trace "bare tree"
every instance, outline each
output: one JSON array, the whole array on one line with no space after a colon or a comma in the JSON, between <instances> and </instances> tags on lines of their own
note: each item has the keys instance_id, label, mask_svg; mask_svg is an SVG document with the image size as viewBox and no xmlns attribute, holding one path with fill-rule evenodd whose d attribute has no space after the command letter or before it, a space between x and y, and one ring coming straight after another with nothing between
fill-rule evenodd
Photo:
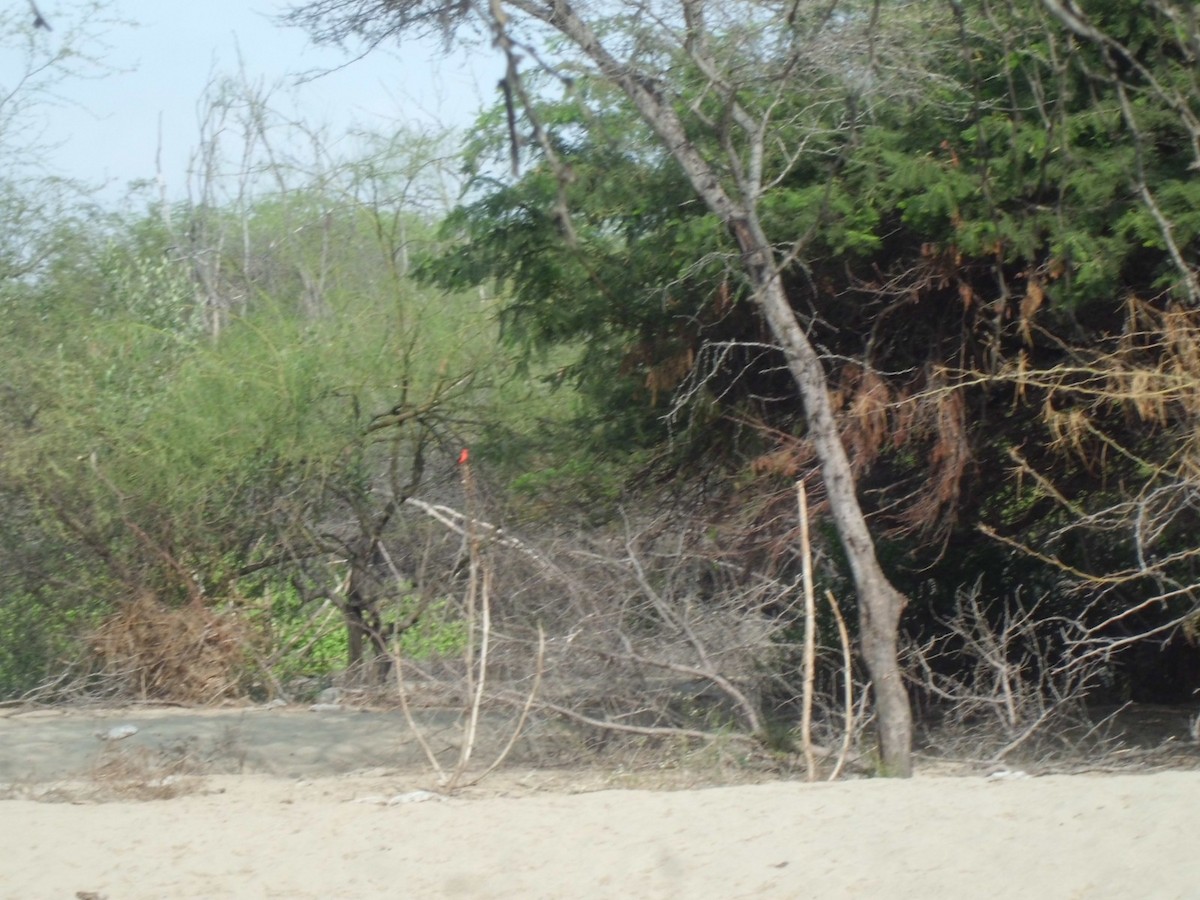
<instances>
[{"instance_id":1,"label":"bare tree","mask_svg":"<svg viewBox=\"0 0 1200 900\"><path fill-rule=\"evenodd\" d=\"M882 570L856 491L856 483L829 397L826 371L780 275L800 262L807 235L779 248L769 240L760 213L763 198L806 156L811 135L800 126L817 120L812 110L795 110L797 84L840 83L827 103L841 103L851 82L868 92L886 70L887 43L878 39L879 11L870 5L785 2L680 0L673 2L572 3L565 0L316 0L297 6L287 18L324 42L365 41L370 47L405 37L439 34L449 46L457 39L487 33L508 62L501 86L508 106L514 159L523 142L537 145L562 179L570 178L540 126L518 66L530 60L569 87L576 75L596 79L619 89L686 175L695 193L729 230L741 253L736 265L784 357L801 399L831 510L858 592L863 657L872 679L878 714L882 762L889 775L911 774L912 717L897 655L898 622L906 601ZM571 240L570 214L565 205L557 211L565 238ZM529 136L518 134L517 113L527 117ZM842 127L850 127L854 113L848 110Z\"/></svg>"},{"instance_id":2,"label":"bare tree","mask_svg":"<svg viewBox=\"0 0 1200 900\"><path fill-rule=\"evenodd\" d=\"M919 689L943 715L942 727L932 741L955 754L982 757L987 763L999 763L1015 753L1047 759L1065 750L1069 756L1081 752L1080 736L1095 737L1101 730L1091 722L1086 702L1089 692L1105 679L1108 666L1105 657L1091 652L1097 646L1084 622L1052 612L1052 598L1027 600L1016 590L1011 597L991 602L981 598L979 583L958 593L952 613L945 617L934 635L908 650L912 676Z\"/></svg>"}]
</instances>

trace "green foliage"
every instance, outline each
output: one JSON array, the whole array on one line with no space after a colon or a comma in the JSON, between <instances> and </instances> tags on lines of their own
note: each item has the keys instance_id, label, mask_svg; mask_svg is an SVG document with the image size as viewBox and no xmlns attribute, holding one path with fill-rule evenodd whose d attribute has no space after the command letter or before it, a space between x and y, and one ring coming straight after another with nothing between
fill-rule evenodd
<instances>
[{"instance_id":1,"label":"green foliage","mask_svg":"<svg viewBox=\"0 0 1200 900\"><path fill-rule=\"evenodd\" d=\"M238 582L270 560L271 589L260 597L262 615L280 620L267 629L279 646L311 642L300 659L283 657L279 670L324 672L345 662L347 638L336 630L316 636L290 585L289 566L340 548L323 544L328 518L355 515L365 527L389 470L400 482L407 466L420 475L422 447L436 439L460 443L456 422L470 422L475 404L489 402L481 391L504 369L492 322L476 294L450 294L414 285L399 263L408 243L430 235L422 215L378 196L375 207L358 201L372 170L391 180L393 168L364 164L351 180L265 197L248 208L181 208L136 219L72 226L71 241L57 240L40 277L0 285L0 405L7 439L0 446L0 491L14 505L0 552L0 603L9 637L40 610L45 634L22 645L20 659L0 660L0 678L14 691L51 666L62 648L121 600L148 594L167 604L200 599L217 606L259 588ZM456 626L440 612L409 639L423 652L456 643ZM223 232L244 223L237 245L218 240ZM215 245L180 246L180 234Z\"/></svg>"},{"instance_id":2,"label":"green foliage","mask_svg":"<svg viewBox=\"0 0 1200 900\"><path fill-rule=\"evenodd\" d=\"M459 616L456 606L446 599L438 599L425 606L414 624L403 631L398 640L398 651L403 657L419 660L448 656L461 653L466 645L468 635L465 621ZM410 595L402 598L394 613L400 620L407 620L418 607L419 598Z\"/></svg>"},{"instance_id":3,"label":"green foliage","mask_svg":"<svg viewBox=\"0 0 1200 900\"><path fill-rule=\"evenodd\" d=\"M664 435L666 403L684 373L706 319L726 314L724 310L707 313L715 278L721 278L730 242L714 218L694 200L680 173L662 154L647 131L593 84L578 84L579 97L607 104L598 112L571 98L539 107L562 168L539 162L515 183L498 183L489 172L504 144L501 130L486 131L467 159L477 170L471 201L449 215L442 228L443 249L422 259L417 272L425 279L454 290L491 280L499 287L501 335L519 354L526 373L551 372L554 384L571 386L583 400L570 423L566 446L547 448L554 456L571 455L583 445L602 452L628 452L658 443ZM483 122L500 123L494 114Z\"/></svg>"},{"instance_id":4,"label":"green foliage","mask_svg":"<svg viewBox=\"0 0 1200 900\"><path fill-rule=\"evenodd\" d=\"M104 608L98 602L61 609L43 594L22 593L0 579L3 601L0 605L0 697L20 696L50 682L61 673L61 668L78 658L78 640L95 621L96 613Z\"/></svg>"},{"instance_id":5,"label":"green foliage","mask_svg":"<svg viewBox=\"0 0 1200 900\"><path fill-rule=\"evenodd\" d=\"M273 663L270 674L284 686L296 678L329 676L344 670L348 662L347 634L337 610L328 604L316 610L306 603L294 586L273 577L256 584L248 583L242 586L247 593L245 604L250 618L263 635L263 640Z\"/></svg>"},{"instance_id":6,"label":"green foliage","mask_svg":"<svg viewBox=\"0 0 1200 900\"><path fill-rule=\"evenodd\" d=\"M1114 42L1103 46L1069 33L1038 4L906 3L884 15L870 58L850 41L853 19L824 31L821 53L833 53L843 37L851 64L826 68L815 78L800 59L787 92L764 76L780 63L766 56L739 73L737 100L767 123L762 165L768 174L757 212L779 254L797 246L800 262L782 273L796 308L829 361L831 386L844 405L846 438L861 465L864 499L877 506L876 529L892 534L892 562L950 580L967 576L973 561L1002 581L1028 569L1031 582L1051 583L1048 571L979 540L975 523L1048 536L1064 524L1048 492L1013 483L1010 450L1046 446L1045 393L1004 380L1017 370L1077 363L1079 350L1121 340L1130 298L1190 303L1175 251L1194 269L1200 247L1200 190L1190 116L1196 115L1193 33L1155 8L1127 0L1088 3L1085 15ZM737 455L742 497L771 492L774 467L760 464L765 440L741 437L747 421L778 438L785 462L805 428L803 413L774 353L725 351L718 366L705 365L734 341L757 347L765 330L743 299L735 247L721 224L699 204L655 138L606 85L582 76L557 101L545 93L534 112L556 156L536 152L519 177L501 177L510 130L500 109L481 119L467 160L475 176L468 198L443 226L444 247L420 267L423 276L457 289L488 282L502 287L502 332L533 369L552 352L570 354L556 374L580 389L571 442L529 444L513 488L531 504L549 503L557 492L612 504L647 458L691 442L696 475L722 452ZM676 107L700 153L723 160L716 136L729 121L718 92L681 57L666 65ZM1109 503L1112 475L1136 477L1115 459L1089 469L1038 452L1037 464L1078 495ZM886 400L904 399L878 420L852 412L864 369L881 374ZM915 62L899 76L876 62L886 40L911 49ZM958 418L935 400L961 378L964 409ZM918 511L929 496L947 499ZM1133 440L1128 420L1116 429ZM905 578L919 594L921 577Z\"/></svg>"}]
</instances>

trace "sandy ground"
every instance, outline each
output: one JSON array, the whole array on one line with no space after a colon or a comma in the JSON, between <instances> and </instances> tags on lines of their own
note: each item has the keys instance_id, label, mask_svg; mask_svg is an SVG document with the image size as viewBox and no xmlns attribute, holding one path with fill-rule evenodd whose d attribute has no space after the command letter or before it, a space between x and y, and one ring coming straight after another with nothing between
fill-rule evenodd
<instances>
[{"instance_id":1,"label":"sandy ground","mask_svg":"<svg viewBox=\"0 0 1200 900\"><path fill-rule=\"evenodd\" d=\"M998 779L920 776L908 781L863 780L813 785L791 782L687 790L595 789L598 785L646 784L647 778L514 768L454 797L391 803L431 784L418 767L379 768L361 741L383 753L402 739L403 724L388 716L274 712L257 714L0 717L0 776L9 786L0 801L0 898L71 898L82 892L110 898L587 898L1199 898L1200 860L1194 839L1200 816L1200 771ZM219 770L221 751L236 759L242 774L160 780L163 771L104 769L103 760L166 760L162 747L217 728L204 765ZM129 721L141 729L118 754L92 736L95 731ZM133 800L139 786L177 797ZM95 792L98 783L118 788L107 795Z\"/></svg>"}]
</instances>

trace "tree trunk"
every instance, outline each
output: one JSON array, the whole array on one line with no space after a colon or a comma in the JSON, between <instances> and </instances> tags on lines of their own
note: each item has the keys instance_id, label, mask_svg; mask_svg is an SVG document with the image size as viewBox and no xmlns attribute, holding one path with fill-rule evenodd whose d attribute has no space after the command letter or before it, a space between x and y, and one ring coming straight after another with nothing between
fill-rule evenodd
<instances>
[{"instance_id":1,"label":"tree trunk","mask_svg":"<svg viewBox=\"0 0 1200 900\"><path fill-rule=\"evenodd\" d=\"M362 622L361 617L357 611L347 608L344 613L344 619L347 632L347 671L353 673L355 678L362 667L364 655L364 641L365 629Z\"/></svg>"},{"instance_id":2,"label":"tree trunk","mask_svg":"<svg viewBox=\"0 0 1200 900\"><path fill-rule=\"evenodd\" d=\"M882 572L857 494L856 485L828 395L826 374L816 351L797 320L777 272L772 247L757 218L756 209L762 190L760 165L765 136L747 120L744 130L750 140L747 166L733 164L732 171L739 172L736 195L729 192L715 168L691 138L667 95L649 78L641 77L634 67L619 62L566 0L553 0L544 8L514 1L514 5L539 18L571 40L613 84L622 89L683 170L696 193L733 233L743 254L742 264L754 289L754 297L785 357L800 395L836 528L850 565L858 597L863 658L872 680L879 724L881 763L886 774L904 777L911 775L912 715L898 660L899 617L906 601ZM738 112L736 98L730 98L732 111Z\"/></svg>"},{"instance_id":3,"label":"tree trunk","mask_svg":"<svg viewBox=\"0 0 1200 900\"><path fill-rule=\"evenodd\" d=\"M856 484L829 399L826 374L814 347L800 327L774 266L768 241L754 220L738 219L729 224L743 251L746 269L756 288L755 298L783 352L805 408L809 437L817 454L831 513L852 572L860 607L860 632L863 660L871 677L878 718L881 760L885 774L902 777L911 776L912 713L898 658L898 630L905 599L891 584L878 562L873 542L857 497Z\"/></svg>"},{"instance_id":4,"label":"tree trunk","mask_svg":"<svg viewBox=\"0 0 1200 900\"><path fill-rule=\"evenodd\" d=\"M365 681L367 676L366 659L366 649L372 639L368 618L368 602L362 590L362 576L357 568L353 568L347 584L346 594L343 603L343 614L347 632L347 671L352 679Z\"/></svg>"}]
</instances>

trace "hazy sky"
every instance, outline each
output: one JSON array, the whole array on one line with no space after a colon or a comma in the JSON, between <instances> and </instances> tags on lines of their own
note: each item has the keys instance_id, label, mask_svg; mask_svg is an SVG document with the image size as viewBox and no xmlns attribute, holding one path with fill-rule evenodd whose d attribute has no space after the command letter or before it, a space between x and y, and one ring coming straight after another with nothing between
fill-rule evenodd
<instances>
[{"instance_id":1,"label":"hazy sky","mask_svg":"<svg viewBox=\"0 0 1200 900\"><path fill-rule=\"evenodd\" d=\"M57 173L94 182L110 181L109 197L131 180L154 177L161 114L164 175L173 192L182 190L187 158L198 142L198 103L212 77L237 72L239 51L251 79L282 85L274 102L310 124L329 124L335 133L353 124L383 132L409 120L439 120L451 125L466 125L483 101L490 103L503 68L497 54L486 47L451 60L440 60L435 46L408 44L352 62L337 48L314 48L303 31L284 27L271 20L289 5L283 0L110 0L109 12L137 24L106 28L104 60L120 72L94 80L66 82L58 89L64 100L50 115L48 137L60 144L46 162ZM83 16L71 0L39 0L39 6L55 30L36 34L52 50ZM299 73L347 64L338 71L294 87ZM5 0L22 8L23 0Z\"/></svg>"}]
</instances>

